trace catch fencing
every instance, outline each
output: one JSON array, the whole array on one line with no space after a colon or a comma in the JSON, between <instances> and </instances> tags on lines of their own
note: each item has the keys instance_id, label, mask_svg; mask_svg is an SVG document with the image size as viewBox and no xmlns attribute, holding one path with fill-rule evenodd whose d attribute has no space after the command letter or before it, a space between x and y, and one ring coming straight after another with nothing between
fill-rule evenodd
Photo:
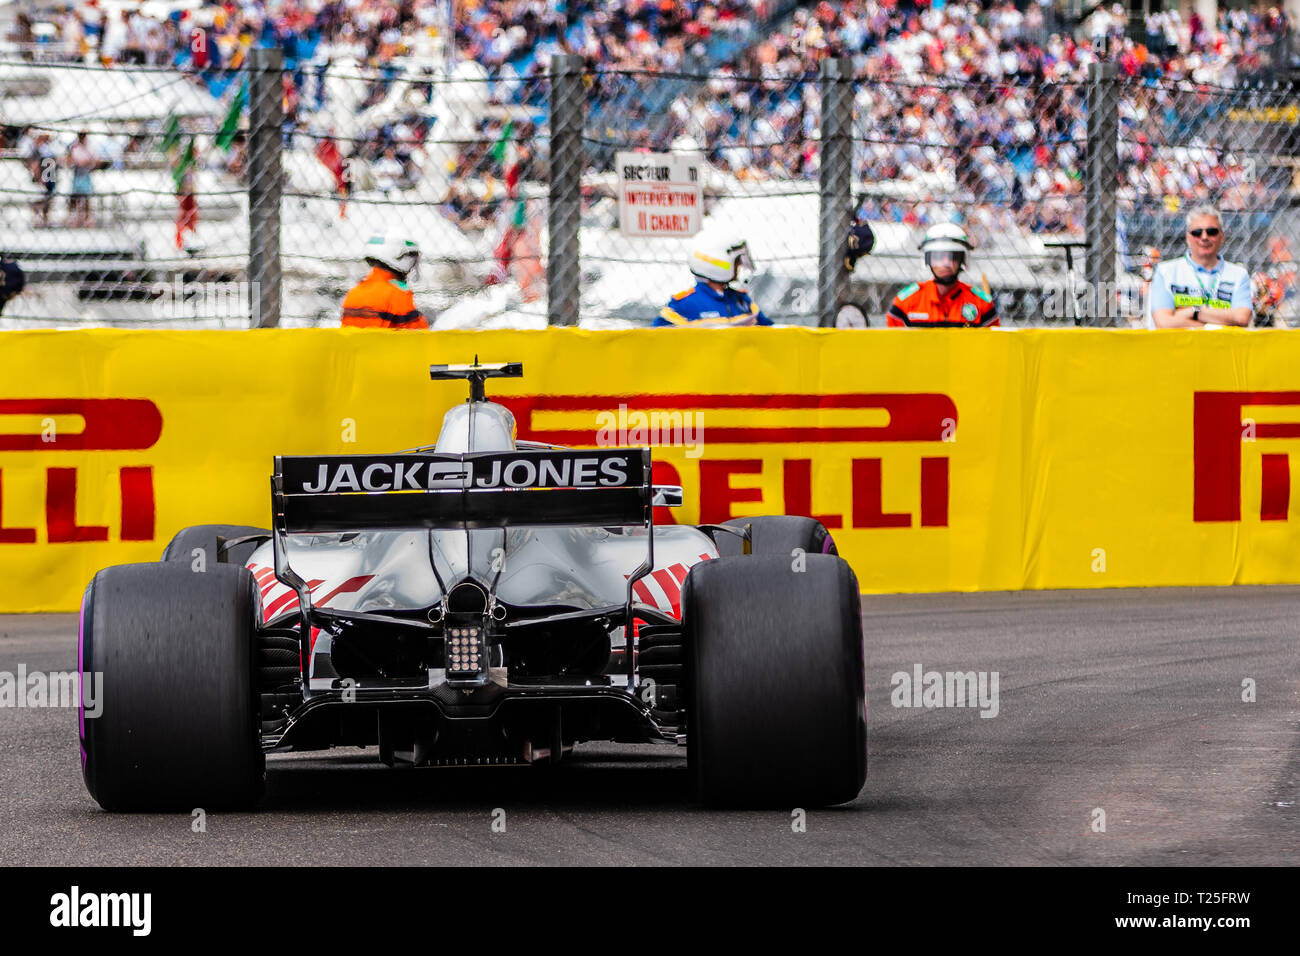
<instances>
[{"instance_id":1,"label":"catch fencing","mask_svg":"<svg viewBox=\"0 0 1300 956\"><path fill-rule=\"evenodd\" d=\"M401 62L377 70L355 62L285 71L278 50L254 50L243 69L217 74L128 66L105 68L37 62L0 63L0 219L5 225L2 251L26 270L27 288L4 304L0 326L308 326L337 324L343 294L364 273L363 246L372 234L397 232L420 243L424 257L412 284L419 306L443 328L541 327L552 324L603 328L650 324L671 295L693 284L685 261L696 238L675 221L655 235L634 234L620 218L620 152L670 154L692 169L705 233L747 238L757 269L751 293L776 322L828 326L862 317L879 326L891 297L908 282L929 277L916 244L927 225L958 220L976 241L964 278L990 290L1006 325L1128 325L1141 321L1146 279L1155 260L1182 254L1184 213L1199 202L1219 207L1227 233L1224 254L1253 272L1260 321L1295 324L1296 172L1300 157L1300 92L1288 84L1224 86L1119 75L1115 64L1093 63L1085 80L970 82L855 75L851 60L828 59L804 76L592 70L581 58L560 56L522 72ZM846 236L855 215L875 228L877 248L850 272L843 267Z\"/></svg>"}]
</instances>

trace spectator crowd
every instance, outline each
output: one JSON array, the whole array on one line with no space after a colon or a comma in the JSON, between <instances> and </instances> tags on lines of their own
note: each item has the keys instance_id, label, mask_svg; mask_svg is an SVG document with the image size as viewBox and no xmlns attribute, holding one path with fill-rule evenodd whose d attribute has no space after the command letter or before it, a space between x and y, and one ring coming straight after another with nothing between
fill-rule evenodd
<instances>
[{"instance_id":1,"label":"spectator crowd","mask_svg":"<svg viewBox=\"0 0 1300 956\"><path fill-rule=\"evenodd\" d=\"M877 0L852 0L836 5L824 2L797 10L787 23L717 70L703 89L683 95L671 105L672 125L658 131L658 144L681 134L708 146L712 161L746 179L816 178L818 102L813 80L817 63L827 57L852 57L858 78L855 108L855 183L888 187L864 209L867 215L921 226L951 217L953 201L973 215L975 231L991 233L1014 227L1036 231L1081 231L1084 147L1086 139L1085 86L1089 65L1103 58L1116 63L1122 84L1120 198L1130 208L1149 203L1221 201L1225 209L1244 209L1265 199L1269 186L1249 176L1248 143L1227 141L1223 122L1233 95L1219 91L1289 65L1288 21L1277 7L1224 11L1212 26L1195 14L1184 20L1177 11L1152 14L1135 40L1121 6L1100 9L1076 36L1061 28L1050 5L1030 1L1024 10L1010 2L913 5ZM899 182L908 184L906 201L888 198Z\"/></svg>"},{"instance_id":2,"label":"spectator crowd","mask_svg":"<svg viewBox=\"0 0 1300 956\"><path fill-rule=\"evenodd\" d=\"M1214 24L1173 11L1151 14L1142 25L1130 24L1122 6L1100 7L1076 30L1067 29L1051 1L862 0L789 6L772 0L454 0L454 59L476 61L492 74L491 98L498 109L477 119L476 134L460 148L449 213L469 227L487 223L502 193L489 183L511 175L496 140L532 128L509 110L544 119L545 86L537 80L553 53L580 54L593 72L590 126L614 148L667 148L684 136L700 144L713 164L745 181L812 179L819 173L817 67L827 57L852 57L856 75L854 181L864 187L867 216L922 226L963 213L975 234L1010 230L1078 232L1082 224L1086 78L1089 65L1103 58L1117 64L1124 83L1119 191L1125 209L1213 200L1229 210L1267 203L1272 185L1253 175L1246 149L1204 118L1224 115L1213 88L1244 82L1288 59L1289 23L1277 7L1223 10ZM253 46L278 46L285 52L288 133L328 128L327 70L342 60L374 73L372 103L404 67L445 57L446 0L229 0L197 6L156 2L157 17L119 0L84 0L23 9L9 38L25 55L117 65L173 66L192 71L216 94L228 96L232 76ZM379 188L387 194L415 184L420 175L422 146L435 124L414 113L365 132L348 151L369 162ZM655 79L646 73L704 70L707 80Z\"/></svg>"}]
</instances>

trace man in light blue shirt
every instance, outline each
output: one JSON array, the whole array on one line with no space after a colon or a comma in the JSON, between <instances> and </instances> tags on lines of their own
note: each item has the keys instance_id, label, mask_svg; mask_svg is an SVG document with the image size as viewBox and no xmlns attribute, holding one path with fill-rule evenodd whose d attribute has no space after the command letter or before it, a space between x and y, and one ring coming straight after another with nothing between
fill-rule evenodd
<instances>
[{"instance_id":1,"label":"man in light blue shirt","mask_svg":"<svg viewBox=\"0 0 1300 956\"><path fill-rule=\"evenodd\" d=\"M1253 292L1250 275L1244 267L1221 258L1220 254L1225 238L1221 217L1213 207L1199 204L1187 213L1187 251L1184 256L1162 262L1156 268L1150 284L1147 317L1147 328L1200 328L1228 326L1249 326L1253 318Z\"/></svg>"}]
</instances>

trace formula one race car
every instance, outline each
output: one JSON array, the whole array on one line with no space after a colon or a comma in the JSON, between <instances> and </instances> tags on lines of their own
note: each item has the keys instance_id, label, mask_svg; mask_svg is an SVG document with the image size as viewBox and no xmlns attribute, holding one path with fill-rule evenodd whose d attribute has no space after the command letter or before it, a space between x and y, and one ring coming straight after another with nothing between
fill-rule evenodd
<instances>
[{"instance_id":1,"label":"formula one race car","mask_svg":"<svg viewBox=\"0 0 1300 956\"><path fill-rule=\"evenodd\" d=\"M808 807L852 801L866 780L864 657L857 581L820 522L785 516L738 519L717 526L654 525L653 507L681 505L681 488L652 486L648 449L574 450L516 440L512 414L485 396L485 378L522 376L521 364L479 365L431 367L432 379L468 379L471 399L447 412L436 445L388 455L275 458L272 482L272 529L203 525L177 533L158 562L100 570L84 593L79 641L82 672L102 672L106 696L99 718L81 717L83 779L105 810L246 808L260 799L267 752L372 745L388 765L423 766L554 763L583 740L684 744L698 797L708 804Z\"/></svg>"}]
</instances>

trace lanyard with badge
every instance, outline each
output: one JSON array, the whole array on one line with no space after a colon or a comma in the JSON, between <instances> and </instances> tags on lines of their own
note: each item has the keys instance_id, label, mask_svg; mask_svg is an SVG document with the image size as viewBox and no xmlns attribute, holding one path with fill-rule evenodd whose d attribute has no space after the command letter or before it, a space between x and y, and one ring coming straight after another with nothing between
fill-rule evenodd
<instances>
[{"instance_id":1,"label":"lanyard with badge","mask_svg":"<svg viewBox=\"0 0 1300 956\"><path fill-rule=\"evenodd\" d=\"M1191 260L1190 255L1184 255L1192 271L1193 275L1204 297L1203 305L1209 307L1230 307L1230 303L1224 302L1220 306L1220 300L1217 299L1217 292L1222 276L1222 269L1221 264L1219 273L1215 276L1213 288L1207 289L1200 276L1197 265Z\"/></svg>"}]
</instances>

